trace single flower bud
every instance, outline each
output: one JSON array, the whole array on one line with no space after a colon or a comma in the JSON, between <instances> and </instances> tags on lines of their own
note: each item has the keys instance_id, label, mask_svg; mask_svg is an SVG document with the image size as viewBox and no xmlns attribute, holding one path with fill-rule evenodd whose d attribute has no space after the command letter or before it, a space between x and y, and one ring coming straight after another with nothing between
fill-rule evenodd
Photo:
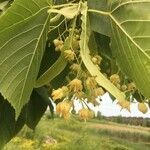
<instances>
[{"instance_id":1,"label":"single flower bud","mask_svg":"<svg viewBox=\"0 0 150 150\"><path fill-rule=\"evenodd\" d=\"M121 86L121 89L123 92L127 90L127 86L125 84Z\"/></svg>"},{"instance_id":2,"label":"single flower bud","mask_svg":"<svg viewBox=\"0 0 150 150\"><path fill-rule=\"evenodd\" d=\"M79 72L81 68L79 64L73 63L70 67L71 70L75 72Z\"/></svg>"},{"instance_id":3,"label":"single flower bud","mask_svg":"<svg viewBox=\"0 0 150 150\"><path fill-rule=\"evenodd\" d=\"M95 89L94 88L95 96L96 97L101 96L105 94L104 90L102 89L104 88L99 87Z\"/></svg>"},{"instance_id":4,"label":"single flower bud","mask_svg":"<svg viewBox=\"0 0 150 150\"><path fill-rule=\"evenodd\" d=\"M60 89L62 89L64 97L68 95L69 94L69 90L67 86L64 86Z\"/></svg>"},{"instance_id":5,"label":"single flower bud","mask_svg":"<svg viewBox=\"0 0 150 150\"><path fill-rule=\"evenodd\" d=\"M94 55L94 57L92 57L92 62L97 65L101 65L100 64L102 60L102 58L98 55Z\"/></svg>"},{"instance_id":6,"label":"single flower bud","mask_svg":"<svg viewBox=\"0 0 150 150\"><path fill-rule=\"evenodd\" d=\"M75 53L71 50L65 50L64 53L64 57L69 61L73 61L75 57Z\"/></svg>"},{"instance_id":7,"label":"single flower bud","mask_svg":"<svg viewBox=\"0 0 150 150\"><path fill-rule=\"evenodd\" d=\"M53 42L56 48L57 47L60 45L63 45L63 41L61 40L55 39Z\"/></svg>"},{"instance_id":8,"label":"single flower bud","mask_svg":"<svg viewBox=\"0 0 150 150\"><path fill-rule=\"evenodd\" d=\"M85 80L86 86L88 89L92 89L96 88L97 84L97 83L94 77L88 77L86 81Z\"/></svg>"},{"instance_id":9,"label":"single flower bud","mask_svg":"<svg viewBox=\"0 0 150 150\"><path fill-rule=\"evenodd\" d=\"M114 74L110 76L110 80L113 84L120 83L120 78L118 74Z\"/></svg>"},{"instance_id":10,"label":"single flower bud","mask_svg":"<svg viewBox=\"0 0 150 150\"><path fill-rule=\"evenodd\" d=\"M97 58L97 64L100 65L102 60L102 57L98 55L93 56L96 58Z\"/></svg>"},{"instance_id":11,"label":"single flower bud","mask_svg":"<svg viewBox=\"0 0 150 150\"><path fill-rule=\"evenodd\" d=\"M60 88L56 89L58 90L53 90L51 95L52 95L53 100L55 101L55 100L63 98L64 94L63 95L63 90Z\"/></svg>"},{"instance_id":12,"label":"single flower bud","mask_svg":"<svg viewBox=\"0 0 150 150\"><path fill-rule=\"evenodd\" d=\"M94 64L97 64L98 60L96 57L92 57L92 59L91 59Z\"/></svg>"},{"instance_id":13,"label":"single flower bud","mask_svg":"<svg viewBox=\"0 0 150 150\"><path fill-rule=\"evenodd\" d=\"M79 114L80 119L85 120L85 121L94 117L94 113L88 109L82 108L83 109L79 110L78 114Z\"/></svg>"},{"instance_id":14,"label":"single flower bud","mask_svg":"<svg viewBox=\"0 0 150 150\"><path fill-rule=\"evenodd\" d=\"M79 40L78 40L75 38L73 38L72 45L72 49L74 50L78 50L80 48L79 44Z\"/></svg>"},{"instance_id":15,"label":"single flower bud","mask_svg":"<svg viewBox=\"0 0 150 150\"><path fill-rule=\"evenodd\" d=\"M64 45L57 45L59 46L55 47L55 51L58 52L62 50L63 46Z\"/></svg>"},{"instance_id":16,"label":"single flower bud","mask_svg":"<svg viewBox=\"0 0 150 150\"><path fill-rule=\"evenodd\" d=\"M78 92L76 92L75 94L75 98L76 97L79 99L85 98L85 93L82 91Z\"/></svg>"},{"instance_id":17,"label":"single flower bud","mask_svg":"<svg viewBox=\"0 0 150 150\"><path fill-rule=\"evenodd\" d=\"M65 118L65 119L69 116L69 112L71 108L71 104L68 102L64 101L59 103L56 105L56 113L60 115L58 116Z\"/></svg>"},{"instance_id":18,"label":"single flower bud","mask_svg":"<svg viewBox=\"0 0 150 150\"><path fill-rule=\"evenodd\" d=\"M145 103L138 103L138 107L139 111L141 111L143 113L147 113L148 112L148 108Z\"/></svg>"},{"instance_id":19,"label":"single flower bud","mask_svg":"<svg viewBox=\"0 0 150 150\"><path fill-rule=\"evenodd\" d=\"M83 87L82 85L82 81L78 79L76 79L72 80L69 84L69 86L70 90L74 92L78 92L82 91Z\"/></svg>"},{"instance_id":20,"label":"single flower bud","mask_svg":"<svg viewBox=\"0 0 150 150\"><path fill-rule=\"evenodd\" d=\"M136 86L135 83L132 82L127 85L127 89L130 91L135 91L136 90Z\"/></svg>"},{"instance_id":21,"label":"single flower bud","mask_svg":"<svg viewBox=\"0 0 150 150\"><path fill-rule=\"evenodd\" d=\"M127 109L130 113L130 102L126 100L121 100L117 102L119 103L118 104L124 109Z\"/></svg>"}]
</instances>

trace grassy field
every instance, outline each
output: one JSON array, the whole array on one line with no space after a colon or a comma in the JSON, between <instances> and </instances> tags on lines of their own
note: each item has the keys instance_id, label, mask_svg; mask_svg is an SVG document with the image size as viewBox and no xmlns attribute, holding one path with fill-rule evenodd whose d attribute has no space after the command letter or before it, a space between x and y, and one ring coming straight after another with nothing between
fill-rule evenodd
<instances>
[{"instance_id":1,"label":"grassy field","mask_svg":"<svg viewBox=\"0 0 150 150\"><path fill-rule=\"evenodd\" d=\"M116 124L118 123L107 122L103 120L98 120L94 119L89 121L86 124L75 117L73 117L67 121L59 118L55 118L54 120L48 119L45 115L40 122L35 131L33 131L26 127L9 143L6 145L5 150L143 150L150 150L150 128L139 127L135 126L124 125Z\"/></svg>"}]
</instances>

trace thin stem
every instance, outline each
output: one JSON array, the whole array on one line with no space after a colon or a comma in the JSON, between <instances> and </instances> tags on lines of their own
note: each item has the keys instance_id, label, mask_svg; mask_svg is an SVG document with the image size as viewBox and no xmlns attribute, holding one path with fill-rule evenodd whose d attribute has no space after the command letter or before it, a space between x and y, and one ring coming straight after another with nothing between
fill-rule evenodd
<instances>
[{"instance_id":1,"label":"thin stem","mask_svg":"<svg viewBox=\"0 0 150 150\"><path fill-rule=\"evenodd\" d=\"M89 110L91 110L88 105L87 105L85 101L82 101L86 106Z\"/></svg>"},{"instance_id":2,"label":"thin stem","mask_svg":"<svg viewBox=\"0 0 150 150\"><path fill-rule=\"evenodd\" d=\"M98 13L99 14L106 15L106 16L110 15L110 12L99 11L99 10L88 9L88 12Z\"/></svg>"},{"instance_id":3,"label":"thin stem","mask_svg":"<svg viewBox=\"0 0 150 150\"><path fill-rule=\"evenodd\" d=\"M144 102L143 98L140 92L138 90L138 93L142 102Z\"/></svg>"},{"instance_id":4,"label":"thin stem","mask_svg":"<svg viewBox=\"0 0 150 150\"><path fill-rule=\"evenodd\" d=\"M60 23L49 31L49 33L59 27L65 20L64 18Z\"/></svg>"},{"instance_id":5,"label":"thin stem","mask_svg":"<svg viewBox=\"0 0 150 150\"><path fill-rule=\"evenodd\" d=\"M83 101L82 100L81 103L83 109L84 107Z\"/></svg>"},{"instance_id":6,"label":"thin stem","mask_svg":"<svg viewBox=\"0 0 150 150\"><path fill-rule=\"evenodd\" d=\"M62 40L62 36L61 38L60 34L61 36L59 28L58 29L59 39Z\"/></svg>"},{"instance_id":7,"label":"thin stem","mask_svg":"<svg viewBox=\"0 0 150 150\"><path fill-rule=\"evenodd\" d=\"M66 29L64 32L59 35L59 37L61 36L65 36L64 35L67 31Z\"/></svg>"},{"instance_id":8,"label":"thin stem","mask_svg":"<svg viewBox=\"0 0 150 150\"><path fill-rule=\"evenodd\" d=\"M82 60L81 58L80 64L78 65L80 65L80 69L77 73L76 77L77 79L80 75L81 72L82 74L82 70L81 66L83 61Z\"/></svg>"},{"instance_id":9,"label":"thin stem","mask_svg":"<svg viewBox=\"0 0 150 150\"><path fill-rule=\"evenodd\" d=\"M77 6L79 4L75 4L71 3L69 4L64 4L52 6L52 8L54 8L55 9L64 7L69 6Z\"/></svg>"},{"instance_id":10,"label":"thin stem","mask_svg":"<svg viewBox=\"0 0 150 150\"><path fill-rule=\"evenodd\" d=\"M66 17L65 19L65 27L67 31L68 29L68 27Z\"/></svg>"}]
</instances>

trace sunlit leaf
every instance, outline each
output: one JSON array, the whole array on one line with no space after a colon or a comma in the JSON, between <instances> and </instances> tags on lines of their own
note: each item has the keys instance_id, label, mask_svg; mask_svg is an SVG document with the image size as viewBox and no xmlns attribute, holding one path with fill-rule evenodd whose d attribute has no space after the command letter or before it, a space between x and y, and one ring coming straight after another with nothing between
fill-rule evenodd
<instances>
[{"instance_id":1,"label":"sunlit leaf","mask_svg":"<svg viewBox=\"0 0 150 150\"><path fill-rule=\"evenodd\" d=\"M33 0L29 1L25 0L15 0L15 1L5 14L1 16L0 21L0 91L4 97L8 100L15 109L16 113L16 116L18 116L23 106L27 103L29 99L35 83L39 70L40 65L44 51L46 42L49 23L49 16L50 16L47 12L49 5L47 0Z\"/></svg>"}]
</instances>

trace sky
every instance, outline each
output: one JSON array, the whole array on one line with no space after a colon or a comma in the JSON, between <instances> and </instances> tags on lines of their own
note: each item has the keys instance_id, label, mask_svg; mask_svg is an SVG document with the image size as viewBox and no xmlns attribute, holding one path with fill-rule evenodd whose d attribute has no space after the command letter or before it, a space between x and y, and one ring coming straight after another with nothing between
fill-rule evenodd
<instances>
[{"instance_id":1,"label":"sky","mask_svg":"<svg viewBox=\"0 0 150 150\"><path fill-rule=\"evenodd\" d=\"M130 104L130 113L128 110L124 109L122 109L120 105L117 104L117 100L113 101L112 100L109 95L110 94L106 93L105 94L98 99L97 100L101 103L98 106L94 107L95 106L91 103L87 103L90 109L91 108L95 113L96 116L98 111L101 112L101 115L106 116L116 116L133 117L137 117L150 118L150 108L146 114L144 114L138 110L138 102L136 102L136 100ZM82 110L82 105L79 100L74 100L74 104L76 112L78 112L81 108ZM55 105L53 102L54 108L55 111ZM100 98L101 98L102 101L99 101Z\"/></svg>"},{"instance_id":2,"label":"sky","mask_svg":"<svg viewBox=\"0 0 150 150\"><path fill-rule=\"evenodd\" d=\"M150 118L150 108L146 114L144 114L138 110L138 102L131 103L130 107L131 111L132 112L127 111L129 110L123 109L117 104L117 100L113 101L112 100L107 92L106 94L105 94L101 97L102 101L101 101L99 106L94 107L92 103L89 103L88 105L95 113L96 115L98 110L99 111L101 112L101 115L106 116L118 116L122 115L120 116L131 117L137 117ZM77 111L82 108L82 106L80 102L78 101L80 100L75 100L74 102L75 106L75 110Z\"/></svg>"}]
</instances>

